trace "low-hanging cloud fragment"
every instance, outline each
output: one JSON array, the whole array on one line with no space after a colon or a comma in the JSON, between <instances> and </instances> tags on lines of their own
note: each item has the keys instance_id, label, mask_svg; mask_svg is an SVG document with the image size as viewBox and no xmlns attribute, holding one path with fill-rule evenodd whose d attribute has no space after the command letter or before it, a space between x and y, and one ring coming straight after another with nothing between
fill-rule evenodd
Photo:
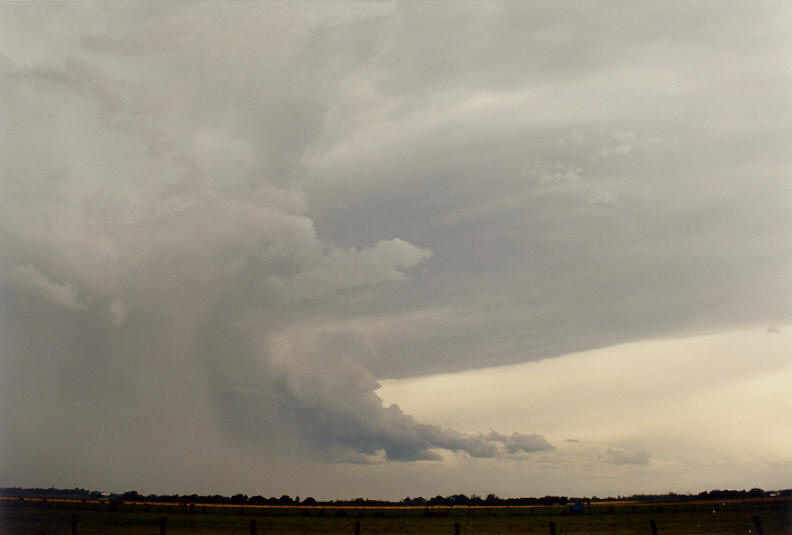
<instances>
[{"instance_id":1,"label":"low-hanging cloud fragment","mask_svg":"<svg viewBox=\"0 0 792 535\"><path fill-rule=\"evenodd\" d=\"M608 447L606 454L606 462L616 465L637 465L642 466L650 464L651 460L651 456L648 452L642 451L634 451L620 448Z\"/></svg>"},{"instance_id":2,"label":"low-hanging cloud fragment","mask_svg":"<svg viewBox=\"0 0 792 535\"><path fill-rule=\"evenodd\" d=\"M9 267L6 283L22 291L37 295L54 304L70 310L80 310L87 306L79 298L71 285L57 282L50 279L35 266L30 264L20 264Z\"/></svg>"}]
</instances>

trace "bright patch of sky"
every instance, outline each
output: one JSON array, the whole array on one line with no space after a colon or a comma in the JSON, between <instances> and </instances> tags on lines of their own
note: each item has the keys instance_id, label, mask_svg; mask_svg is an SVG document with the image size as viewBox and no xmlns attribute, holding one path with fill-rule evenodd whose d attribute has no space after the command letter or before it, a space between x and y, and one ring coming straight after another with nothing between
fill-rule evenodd
<instances>
[{"instance_id":1,"label":"bright patch of sky","mask_svg":"<svg viewBox=\"0 0 792 535\"><path fill-rule=\"evenodd\" d=\"M636 493L651 479L655 488L693 492L703 480L718 488L742 487L733 467L748 470L768 488L782 488L792 460L789 448L792 438L788 418L792 405L792 329L786 326L730 332L676 339L642 341L566 355L541 361L458 373L382 381L378 393L386 403L398 403L402 409L424 421L469 431L533 429L545 436L556 449L542 454L541 463L561 462L578 476L576 484L592 493L625 493L617 484L602 482L606 472L615 477L630 472L640 483L627 484ZM506 493L519 493L521 486L508 486ZM533 474L534 466L526 466L525 478ZM559 487L558 491L571 492L575 489Z\"/></svg>"}]
</instances>

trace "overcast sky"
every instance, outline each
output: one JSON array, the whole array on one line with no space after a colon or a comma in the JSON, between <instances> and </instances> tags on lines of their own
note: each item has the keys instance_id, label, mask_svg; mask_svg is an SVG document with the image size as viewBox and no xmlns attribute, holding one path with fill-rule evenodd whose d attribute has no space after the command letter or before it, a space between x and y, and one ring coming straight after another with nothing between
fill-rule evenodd
<instances>
[{"instance_id":1,"label":"overcast sky","mask_svg":"<svg viewBox=\"0 0 792 535\"><path fill-rule=\"evenodd\" d=\"M713 2L257 3L12 3L0 9L0 485L79 487L116 491L382 497L495 492L505 496L690 491L713 488L788 487L791 468L792 296L792 10L784 3Z\"/></svg>"}]
</instances>

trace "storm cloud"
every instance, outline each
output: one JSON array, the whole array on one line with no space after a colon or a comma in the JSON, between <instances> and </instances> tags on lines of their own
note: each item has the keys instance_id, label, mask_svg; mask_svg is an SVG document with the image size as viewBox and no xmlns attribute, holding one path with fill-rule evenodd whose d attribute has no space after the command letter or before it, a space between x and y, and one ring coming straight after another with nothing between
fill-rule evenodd
<instances>
[{"instance_id":1,"label":"storm cloud","mask_svg":"<svg viewBox=\"0 0 792 535\"><path fill-rule=\"evenodd\" d=\"M444 455L529 462L554 448L536 429L483 429L467 433L420 421L377 397L378 380L513 364L639 339L790 322L789 123L791 76L787 65L789 12L778 5L648 5L473 3L359 4L151 4L6 5L0 8L1 153L0 200L0 310L2 477L6 483L202 491L244 480L245 470L228 464L298 462L375 464L443 460ZM653 454L613 448L607 454L610 463L645 465ZM206 476L172 483L193 466L202 466Z\"/></svg>"},{"instance_id":2,"label":"storm cloud","mask_svg":"<svg viewBox=\"0 0 792 535\"><path fill-rule=\"evenodd\" d=\"M226 136L197 134L190 154L173 148L152 154L137 129L117 128L138 122L140 117L122 105L108 109L104 103L123 101L101 78L83 80L66 70L36 68L7 73L7 86L25 115L26 127L45 130L55 115L73 113L64 130L88 128L104 135L101 154L79 152L86 140L82 135L25 147L30 138L7 139L6 154L12 154L15 173L4 182L4 197L10 206L4 211L3 258L5 312L3 339L18 350L10 355L5 393L10 413L28 393L49 400L35 405L48 414L56 403L76 402L77 416L97 402L110 420L118 410L127 412L122 419L145 423L149 412L164 413L162 427L142 431L152 442L159 433L183 435L192 423L195 439L215 428L206 422L189 422L194 412L215 416L230 440L249 439L263 447L280 445L282 432L330 460L364 460L379 455L396 460L439 459L432 449L443 448L484 458L514 452L514 440L492 435L469 436L416 422L396 406L384 407L374 392L379 385L362 363L374 349L362 338L340 333L288 334L291 324L359 289L388 283L401 284L409 270L432 256L430 251L394 237L363 248L342 248L318 237L302 192L260 180L253 185L239 178L230 164L245 163L246 142ZM109 432L113 425L100 416L83 437L91 442L101 433L105 447L121 452L139 442L124 433ZM41 437L34 430L13 429L23 450ZM29 103L26 93L50 92L51 106ZM42 378L34 371L49 364L72 373ZM120 393L104 392L112 382L123 383ZM184 419L170 420L177 408L185 413ZM549 448L547 442L533 442L533 450ZM107 162L108 152L117 152L118 161ZM98 100L92 88L105 85Z\"/></svg>"}]
</instances>

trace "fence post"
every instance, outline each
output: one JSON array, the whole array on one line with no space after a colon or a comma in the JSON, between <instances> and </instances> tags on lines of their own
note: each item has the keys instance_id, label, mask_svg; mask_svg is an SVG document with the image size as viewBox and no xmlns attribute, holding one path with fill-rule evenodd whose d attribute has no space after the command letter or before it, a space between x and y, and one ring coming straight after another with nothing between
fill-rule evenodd
<instances>
[{"instance_id":1,"label":"fence post","mask_svg":"<svg viewBox=\"0 0 792 535\"><path fill-rule=\"evenodd\" d=\"M454 525L454 531L455 535L460 535L461 531L461 527L460 523L456 522Z\"/></svg>"},{"instance_id":2,"label":"fence post","mask_svg":"<svg viewBox=\"0 0 792 535\"><path fill-rule=\"evenodd\" d=\"M356 535L360 535L360 529L361 529L359 521L356 521L354 527L354 534Z\"/></svg>"},{"instance_id":3,"label":"fence post","mask_svg":"<svg viewBox=\"0 0 792 535\"><path fill-rule=\"evenodd\" d=\"M76 513L72 513L71 518L71 531L72 535L77 535L77 518Z\"/></svg>"},{"instance_id":4,"label":"fence post","mask_svg":"<svg viewBox=\"0 0 792 535\"><path fill-rule=\"evenodd\" d=\"M650 519L650 528L651 526L652 535L658 535L658 533L655 521L654 519Z\"/></svg>"},{"instance_id":5,"label":"fence post","mask_svg":"<svg viewBox=\"0 0 792 535\"><path fill-rule=\"evenodd\" d=\"M550 535L556 535L555 523L552 521L550 521L549 524L549 531Z\"/></svg>"},{"instance_id":6,"label":"fence post","mask_svg":"<svg viewBox=\"0 0 792 535\"><path fill-rule=\"evenodd\" d=\"M166 524L167 520L166 517L160 517L159 520L160 535L166 535Z\"/></svg>"},{"instance_id":7,"label":"fence post","mask_svg":"<svg viewBox=\"0 0 792 535\"><path fill-rule=\"evenodd\" d=\"M257 527L255 519L252 519L250 522L250 535L257 535Z\"/></svg>"},{"instance_id":8,"label":"fence post","mask_svg":"<svg viewBox=\"0 0 792 535\"><path fill-rule=\"evenodd\" d=\"M760 519L759 519L758 515L753 515L753 520L755 524L757 529L758 535L764 535L763 530Z\"/></svg>"}]
</instances>

